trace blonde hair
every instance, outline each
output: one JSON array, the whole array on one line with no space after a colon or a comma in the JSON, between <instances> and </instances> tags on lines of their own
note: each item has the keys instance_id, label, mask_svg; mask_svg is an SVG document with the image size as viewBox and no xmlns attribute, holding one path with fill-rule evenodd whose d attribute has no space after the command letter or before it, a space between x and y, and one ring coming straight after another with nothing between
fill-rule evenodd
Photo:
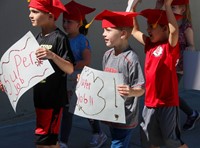
<instances>
[{"instance_id":1,"label":"blonde hair","mask_svg":"<svg viewBox=\"0 0 200 148\"><path fill-rule=\"evenodd\" d=\"M190 8L189 4L187 4L182 6L185 6L185 11L183 15L185 15L183 17L185 18L182 18L186 21L187 21L192 24L192 20Z\"/></svg>"}]
</instances>

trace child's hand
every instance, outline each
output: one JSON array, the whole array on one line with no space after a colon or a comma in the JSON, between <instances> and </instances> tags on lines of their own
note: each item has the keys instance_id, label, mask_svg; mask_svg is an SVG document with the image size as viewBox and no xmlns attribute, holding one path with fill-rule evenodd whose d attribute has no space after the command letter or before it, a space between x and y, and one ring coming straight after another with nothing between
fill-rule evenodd
<instances>
[{"instance_id":1,"label":"child's hand","mask_svg":"<svg viewBox=\"0 0 200 148\"><path fill-rule=\"evenodd\" d=\"M36 54L35 52L37 58L40 59L53 59L55 57L55 53L54 53L51 51L45 48L40 48L36 50Z\"/></svg>"},{"instance_id":2,"label":"child's hand","mask_svg":"<svg viewBox=\"0 0 200 148\"><path fill-rule=\"evenodd\" d=\"M0 81L0 89L1 91L5 91L2 83Z\"/></svg>"},{"instance_id":3,"label":"child's hand","mask_svg":"<svg viewBox=\"0 0 200 148\"><path fill-rule=\"evenodd\" d=\"M131 90L129 86L127 85L118 85L117 88L118 91L121 96L126 96L126 97L130 96Z\"/></svg>"},{"instance_id":4,"label":"child's hand","mask_svg":"<svg viewBox=\"0 0 200 148\"><path fill-rule=\"evenodd\" d=\"M171 4L173 0L164 0L164 4L170 6L171 6Z\"/></svg>"},{"instance_id":5,"label":"child's hand","mask_svg":"<svg viewBox=\"0 0 200 148\"><path fill-rule=\"evenodd\" d=\"M80 74L77 74L77 82L78 82L80 78Z\"/></svg>"}]
</instances>

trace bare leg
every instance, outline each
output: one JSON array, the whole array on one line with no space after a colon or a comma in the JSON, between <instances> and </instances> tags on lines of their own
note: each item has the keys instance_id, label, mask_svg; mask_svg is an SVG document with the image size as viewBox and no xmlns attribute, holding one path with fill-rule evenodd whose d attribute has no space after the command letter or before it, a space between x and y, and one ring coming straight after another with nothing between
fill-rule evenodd
<instances>
[{"instance_id":1,"label":"bare leg","mask_svg":"<svg viewBox=\"0 0 200 148\"><path fill-rule=\"evenodd\" d=\"M185 144L179 147L180 148L187 148L189 147Z\"/></svg>"},{"instance_id":2,"label":"bare leg","mask_svg":"<svg viewBox=\"0 0 200 148\"><path fill-rule=\"evenodd\" d=\"M59 143L55 144L57 145L48 145L50 146L42 145L37 145L36 148L60 148Z\"/></svg>"}]
</instances>

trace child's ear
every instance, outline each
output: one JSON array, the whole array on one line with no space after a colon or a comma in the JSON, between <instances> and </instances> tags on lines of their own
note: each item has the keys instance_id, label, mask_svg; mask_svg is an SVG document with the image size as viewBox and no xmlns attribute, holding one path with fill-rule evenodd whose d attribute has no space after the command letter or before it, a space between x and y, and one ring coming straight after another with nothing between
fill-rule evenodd
<instances>
[{"instance_id":1,"label":"child's ear","mask_svg":"<svg viewBox=\"0 0 200 148\"><path fill-rule=\"evenodd\" d=\"M49 12L49 18L52 18L50 19L54 18L53 14Z\"/></svg>"},{"instance_id":2,"label":"child's ear","mask_svg":"<svg viewBox=\"0 0 200 148\"><path fill-rule=\"evenodd\" d=\"M123 39L127 38L128 34L126 30L122 30L121 33L121 38Z\"/></svg>"}]
</instances>

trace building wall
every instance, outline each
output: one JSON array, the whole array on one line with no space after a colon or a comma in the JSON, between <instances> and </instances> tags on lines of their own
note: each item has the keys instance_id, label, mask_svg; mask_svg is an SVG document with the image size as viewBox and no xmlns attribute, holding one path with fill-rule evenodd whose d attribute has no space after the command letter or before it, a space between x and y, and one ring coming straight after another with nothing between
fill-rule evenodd
<instances>
[{"instance_id":1,"label":"building wall","mask_svg":"<svg viewBox=\"0 0 200 148\"><path fill-rule=\"evenodd\" d=\"M30 30L35 36L40 30L32 27L28 17L29 13L27 0L21 0L17 1L9 0L1 0L0 11L0 16L1 20L0 27L0 58L6 50L25 34ZM33 102L32 95L32 89L31 89L23 95L20 100L18 104L16 113L14 112L6 95L2 92L0 92L0 121L7 120L13 118L30 114L34 112ZM94 21L89 30L88 38L90 42L92 49L92 60L91 67L101 70L101 63L104 52L108 49L105 45L104 41L102 37L102 33L103 31L101 27L101 22L97 21ZM87 16L87 20L89 21L98 13L105 9L113 10L118 11L124 11L127 5L127 1L125 0L77 0L77 2L96 8L95 12ZM195 39L196 49L200 46L199 38L200 32L198 28L200 21L200 13L197 13L199 8L200 1L191 0L191 9L193 21L193 27L195 35ZM135 49L139 56L143 66L145 56L143 52L143 47L131 36L130 41L131 46ZM143 2L138 5L138 11L142 10L146 8L153 8L155 4L154 4L156 0L148 1L150 0L143 0ZM146 20L141 17L138 18L141 29L145 31L146 25ZM62 28L62 18L61 16L57 22L58 27ZM69 0L62 0L63 4L69 2Z\"/></svg>"}]
</instances>

